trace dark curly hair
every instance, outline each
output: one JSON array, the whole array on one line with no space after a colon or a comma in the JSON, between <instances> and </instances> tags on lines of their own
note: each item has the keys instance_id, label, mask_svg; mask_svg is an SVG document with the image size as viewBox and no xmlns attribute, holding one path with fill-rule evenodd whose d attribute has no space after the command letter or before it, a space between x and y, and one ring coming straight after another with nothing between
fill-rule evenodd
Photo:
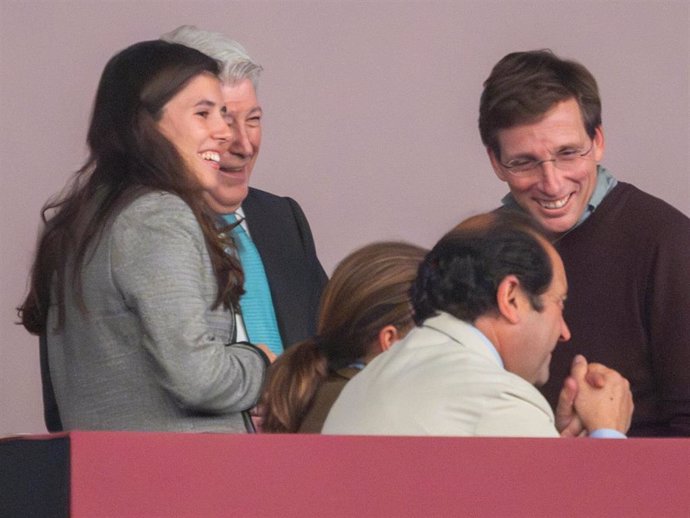
<instances>
[{"instance_id":1,"label":"dark curly hair","mask_svg":"<svg viewBox=\"0 0 690 518\"><path fill-rule=\"evenodd\" d=\"M518 212L499 211L469 218L444 236L427 255L419 268L417 277L411 288L411 297L415 313L415 320L418 325L428 318L434 316L440 311L446 312L461 320L473 323L480 316L497 309L497 289L502 280L509 275L514 275L518 278L532 305L538 312L543 309L540 297L550 286L553 275L552 263L544 246L545 238L533 221Z\"/></svg>"}]
</instances>

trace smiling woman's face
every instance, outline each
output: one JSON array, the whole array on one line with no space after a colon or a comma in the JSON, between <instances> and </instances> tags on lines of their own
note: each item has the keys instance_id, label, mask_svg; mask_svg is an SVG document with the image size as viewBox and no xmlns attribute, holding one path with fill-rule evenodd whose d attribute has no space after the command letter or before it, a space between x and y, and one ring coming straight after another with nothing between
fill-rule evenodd
<instances>
[{"instance_id":1,"label":"smiling woman's face","mask_svg":"<svg viewBox=\"0 0 690 518\"><path fill-rule=\"evenodd\" d=\"M227 151L231 134L227 119L219 80L211 74L203 73L191 79L188 84L166 103L162 111L162 116L158 124L158 129L175 147L184 160L189 172L193 174L202 189L208 202L220 184L219 164L221 155Z\"/></svg>"}]
</instances>

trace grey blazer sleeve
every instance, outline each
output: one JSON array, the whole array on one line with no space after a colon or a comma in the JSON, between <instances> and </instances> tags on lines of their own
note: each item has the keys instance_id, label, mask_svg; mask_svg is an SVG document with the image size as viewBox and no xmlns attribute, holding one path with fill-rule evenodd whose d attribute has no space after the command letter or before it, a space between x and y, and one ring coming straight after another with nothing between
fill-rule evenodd
<instances>
[{"instance_id":1,"label":"grey blazer sleeve","mask_svg":"<svg viewBox=\"0 0 690 518\"><path fill-rule=\"evenodd\" d=\"M129 309L138 315L143 346L152 359L156 380L183 408L210 413L234 412L248 409L256 403L264 380L266 366L263 354L251 345L227 345L233 335L234 319L232 313L221 308L214 310L210 309L216 294L216 284L202 232L190 208L177 196L156 193L139 198L119 216L113 229L110 260L113 280Z\"/></svg>"}]
</instances>

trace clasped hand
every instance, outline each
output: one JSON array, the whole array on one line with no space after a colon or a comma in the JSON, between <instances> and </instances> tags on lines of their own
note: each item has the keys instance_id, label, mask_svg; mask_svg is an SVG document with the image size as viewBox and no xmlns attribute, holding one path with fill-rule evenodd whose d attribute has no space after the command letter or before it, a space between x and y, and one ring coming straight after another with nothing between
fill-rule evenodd
<instances>
[{"instance_id":1,"label":"clasped hand","mask_svg":"<svg viewBox=\"0 0 690 518\"><path fill-rule=\"evenodd\" d=\"M611 429L626 433L630 426L632 413L634 407L629 382L616 371L598 363L588 363L584 356L576 355L572 363L570 375L565 381L560 394L555 416L556 426L562 437L574 437L584 435L598 429Z\"/></svg>"}]
</instances>

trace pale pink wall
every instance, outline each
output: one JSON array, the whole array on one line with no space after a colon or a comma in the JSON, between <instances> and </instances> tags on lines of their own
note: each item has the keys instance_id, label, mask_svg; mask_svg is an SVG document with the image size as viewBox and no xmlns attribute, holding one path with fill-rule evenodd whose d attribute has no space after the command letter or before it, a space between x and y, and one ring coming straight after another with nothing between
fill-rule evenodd
<instances>
[{"instance_id":1,"label":"pale pink wall","mask_svg":"<svg viewBox=\"0 0 690 518\"><path fill-rule=\"evenodd\" d=\"M190 1L70 1L0 0L0 168L3 188L0 192L0 433L43 431L36 340L14 324L14 308L23 296L42 203L58 190L85 157L84 136L95 87L105 61L115 52L137 40L152 39L184 22L227 33L242 42L266 68L259 92L266 112L264 143L253 184L298 199L309 216L323 262L328 270L351 249L372 240L402 238L428 246L465 215L493 208L505 190L491 172L475 128L481 83L497 60L509 51L546 47L584 62L599 80L603 101L607 148L604 163L622 180L630 181L690 214L690 88L689 84L690 38L689 4L683 0L561 2L552 0L514 1Z\"/></svg>"}]
</instances>

